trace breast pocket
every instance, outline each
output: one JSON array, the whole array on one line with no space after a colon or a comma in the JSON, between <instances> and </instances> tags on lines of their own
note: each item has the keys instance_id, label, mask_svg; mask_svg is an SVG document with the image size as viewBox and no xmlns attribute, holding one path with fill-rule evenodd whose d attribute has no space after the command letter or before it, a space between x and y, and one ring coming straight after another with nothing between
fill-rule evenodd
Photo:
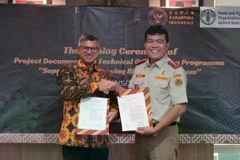
<instances>
[{"instance_id":1,"label":"breast pocket","mask_svg":"<svg viewBox=\"0 0 240 160\"><path fill-rule=\"evenodd\" d=\"M144 78L139 78L135 80L134 83L134 87L135 89L142 88L143 88Z\"/></svg>"},{"instance_id":2,"label":"breast pocket","mask_svg":"<svg viewBox=\"0 0 240 160\"><path fill-rule=\"evenodd\" d=\"M160 81L154 81L152 85L151 90L153 91L151 97L153 97L155 99L164 99L168 97L170 93L169 90L168 85L169 85L168 81L162 81L158 80Z\"/></svg>"}]
</instances>

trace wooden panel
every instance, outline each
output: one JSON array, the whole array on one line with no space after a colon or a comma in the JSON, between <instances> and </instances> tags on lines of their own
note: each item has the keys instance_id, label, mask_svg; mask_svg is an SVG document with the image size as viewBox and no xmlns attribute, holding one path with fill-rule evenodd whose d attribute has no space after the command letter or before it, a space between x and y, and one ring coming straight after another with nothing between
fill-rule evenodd
<instances>
[{"instance_id":1,"label":"wooden panel","mask_svg":"<svg viewBox=\"0 0 240 160\"><path fill-rule=\"evenodd\" d=\"M66 0L66 5L88 5L88 1L90 0Z\"/></svg>"},{"instance_id":2,"label":"wooden panel","mask_svg":"<svg viewBox=\"0 0 240 160\"><path fill-rule=\"evenodd\" d=\"M129 0L129 6L145 6L145 7L149 6L149 0Z\"/></svg>"},{"instance_id":3,"label":"wooden panel","mask_svg":"<svg viewBox=\"0 0 240 160\"><path fill-rule=\"evenodd\" d=\"M47 0L47 4L52 4L52 0Z\"/></svg>"},{"instance_id":4,"label":"wooden panel","mask_svg":"<svg viewBox=\"0 0 240 160\"><path fill-rule=\"evenodd\" d=\"M16 144L0 143L0 160L62 160L62 153L61 146L54 144ZM180 144L179 147L179 152L180 152L178 160L213 160L213 156L214 146L213 144ZM109 160L134 160L135 156L134 145L132 144L110 144L109 156Z\"/></svg>"},{"instance_id":5,"label":"wooden panel","mask_svg":"<svg viewBox=\"0 0 240 160\"><path fill-rule=\"evenodd\" d=\"M180 144L179 147L179 155L178 160L213 160L214 149L214 145L212 144Z\"/></svg>"},{"instance_id":6,"label":"wooden panel","mask_svg":"<svg viewBox=\"0 0 240 160\"><path fill-rule=\"evenodd\" d=\"M133 160L135 159L135 155L134 146L133 144L110 144L109 151L109 160Z\"/></svg>"},{"instance_id":7,"label":"wooden panel","mask_svg":"<svg viewBox=\"0 0 240 160\"><path fill-rule=\"evenodd\" d=\"M0 0L0 3L8 3L8 0Z\"/></svg>"},{"instance_id":8,"label":"wooden panel","mask_svg":"<svg viewBox=\"0 0 240 160\"><path fill-rule=\"evenodd\" d=\"M214 148L213 144L180 144L179 147L179 153L178 160L213 160L213 150L214 152L213 146ZM109 160L134 160L135 156L134 145L128 144L112 144L111 146L110 144Z\"/></svg>"},{"instance_id":9,"label":"wooden panel","mask_svg":"<svg viewBox=\"0 0 240 160\"><path fill-rule=\"evenodd\" d=\"M61 149L61 147L55 144L8 144L0 143L0 160L62 160Z\"/></svg>"}]
</instances>

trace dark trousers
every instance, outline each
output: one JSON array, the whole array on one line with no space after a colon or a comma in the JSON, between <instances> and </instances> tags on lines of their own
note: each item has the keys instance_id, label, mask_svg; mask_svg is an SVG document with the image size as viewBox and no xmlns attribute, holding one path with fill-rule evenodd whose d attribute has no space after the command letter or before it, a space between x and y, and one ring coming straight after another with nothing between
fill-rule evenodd
<instances>
[{"instance_id":1,"label":"dark trousers","mask_svg":"<svg viewBox=\"0 0 240 160\"><path fill-rule=\"evenodd\" d=\"M63 146L62 148L62 152L63 160L108 160L108 152L109 154L108 148L89 148L77 147L73 147Z\"/></svg>"}]
</instances>

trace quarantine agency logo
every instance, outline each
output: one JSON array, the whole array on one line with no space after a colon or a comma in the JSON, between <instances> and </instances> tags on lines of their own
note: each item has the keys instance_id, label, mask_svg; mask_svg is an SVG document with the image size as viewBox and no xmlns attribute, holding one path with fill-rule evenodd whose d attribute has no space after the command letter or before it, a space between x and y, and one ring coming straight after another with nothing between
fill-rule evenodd
<instances>
[{"instance_id":1,"label":"quarantine agency logo","mask_svg":"<svg viewBox=\"0 0 240 160\"><path fill-rule=\"evenodd\" d=\"M148 20L151 25L160 25L164 26L168 19L168 16L166 11L160 8L155 8L151 10L148 15Z\"/></svg>"}]
</instances>

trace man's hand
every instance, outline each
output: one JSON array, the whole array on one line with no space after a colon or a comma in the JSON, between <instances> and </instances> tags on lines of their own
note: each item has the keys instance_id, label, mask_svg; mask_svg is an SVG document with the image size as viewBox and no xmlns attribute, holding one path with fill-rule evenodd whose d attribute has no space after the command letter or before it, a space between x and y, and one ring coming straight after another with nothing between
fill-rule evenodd
<instances>
[{"instance_id":1,"label":"man's hand","mask_svg":"<svg viewBox=\"0 0 240 160\"><path fill-rule=\"evenodd\" d=\"M118 112L114 111L116 112L109 112L107 116L108 120L108 122L111 122L113 119L117 118Z\"/></svg>"},{"instance_id":2,"label":"man's hand","mask_svg":"<svg viewBox=\"0 0 240 160\"><path fill-rule=\"evenodd\" d=\"M117 85L116 82L112 81L109 81L108 84L108 90L110 91L114 91Z\"/></svg>"},{"instance_id":3,"label":"man's hand","mask_svg":"<svg viewBox=\"0 0 240 160\"><path fill-rule=\"evenodd\" d=\"M110 91L114 91L120 95L121 95L128 89L126 89L122 87L116 82L111 81L108 86L108 90Z\"/></svg>"},{"instance_id":4,"label":"man's hand","mask_svg":"<svg viewBox=\"0 0 240 160\"><path fill-rule=\"evenodd\" d=\"M98 90L104 92L106 94L108 94L109 90L108 89L108 83L109 81L105 79L101 79L98 83L97 81L98 86Z\"/></svg>"},{"instance_id":5,"label":"man's hand","mask_svg":"<svg viewBox=\"0 0 240 160\"><path fill-rule=\"evenodd\" d=\"M143 135L150 135L148 136L152 135L156 135L157 133L155 129L151 127L138 127L136 132Z\"/></svg>"}]
</instances>

